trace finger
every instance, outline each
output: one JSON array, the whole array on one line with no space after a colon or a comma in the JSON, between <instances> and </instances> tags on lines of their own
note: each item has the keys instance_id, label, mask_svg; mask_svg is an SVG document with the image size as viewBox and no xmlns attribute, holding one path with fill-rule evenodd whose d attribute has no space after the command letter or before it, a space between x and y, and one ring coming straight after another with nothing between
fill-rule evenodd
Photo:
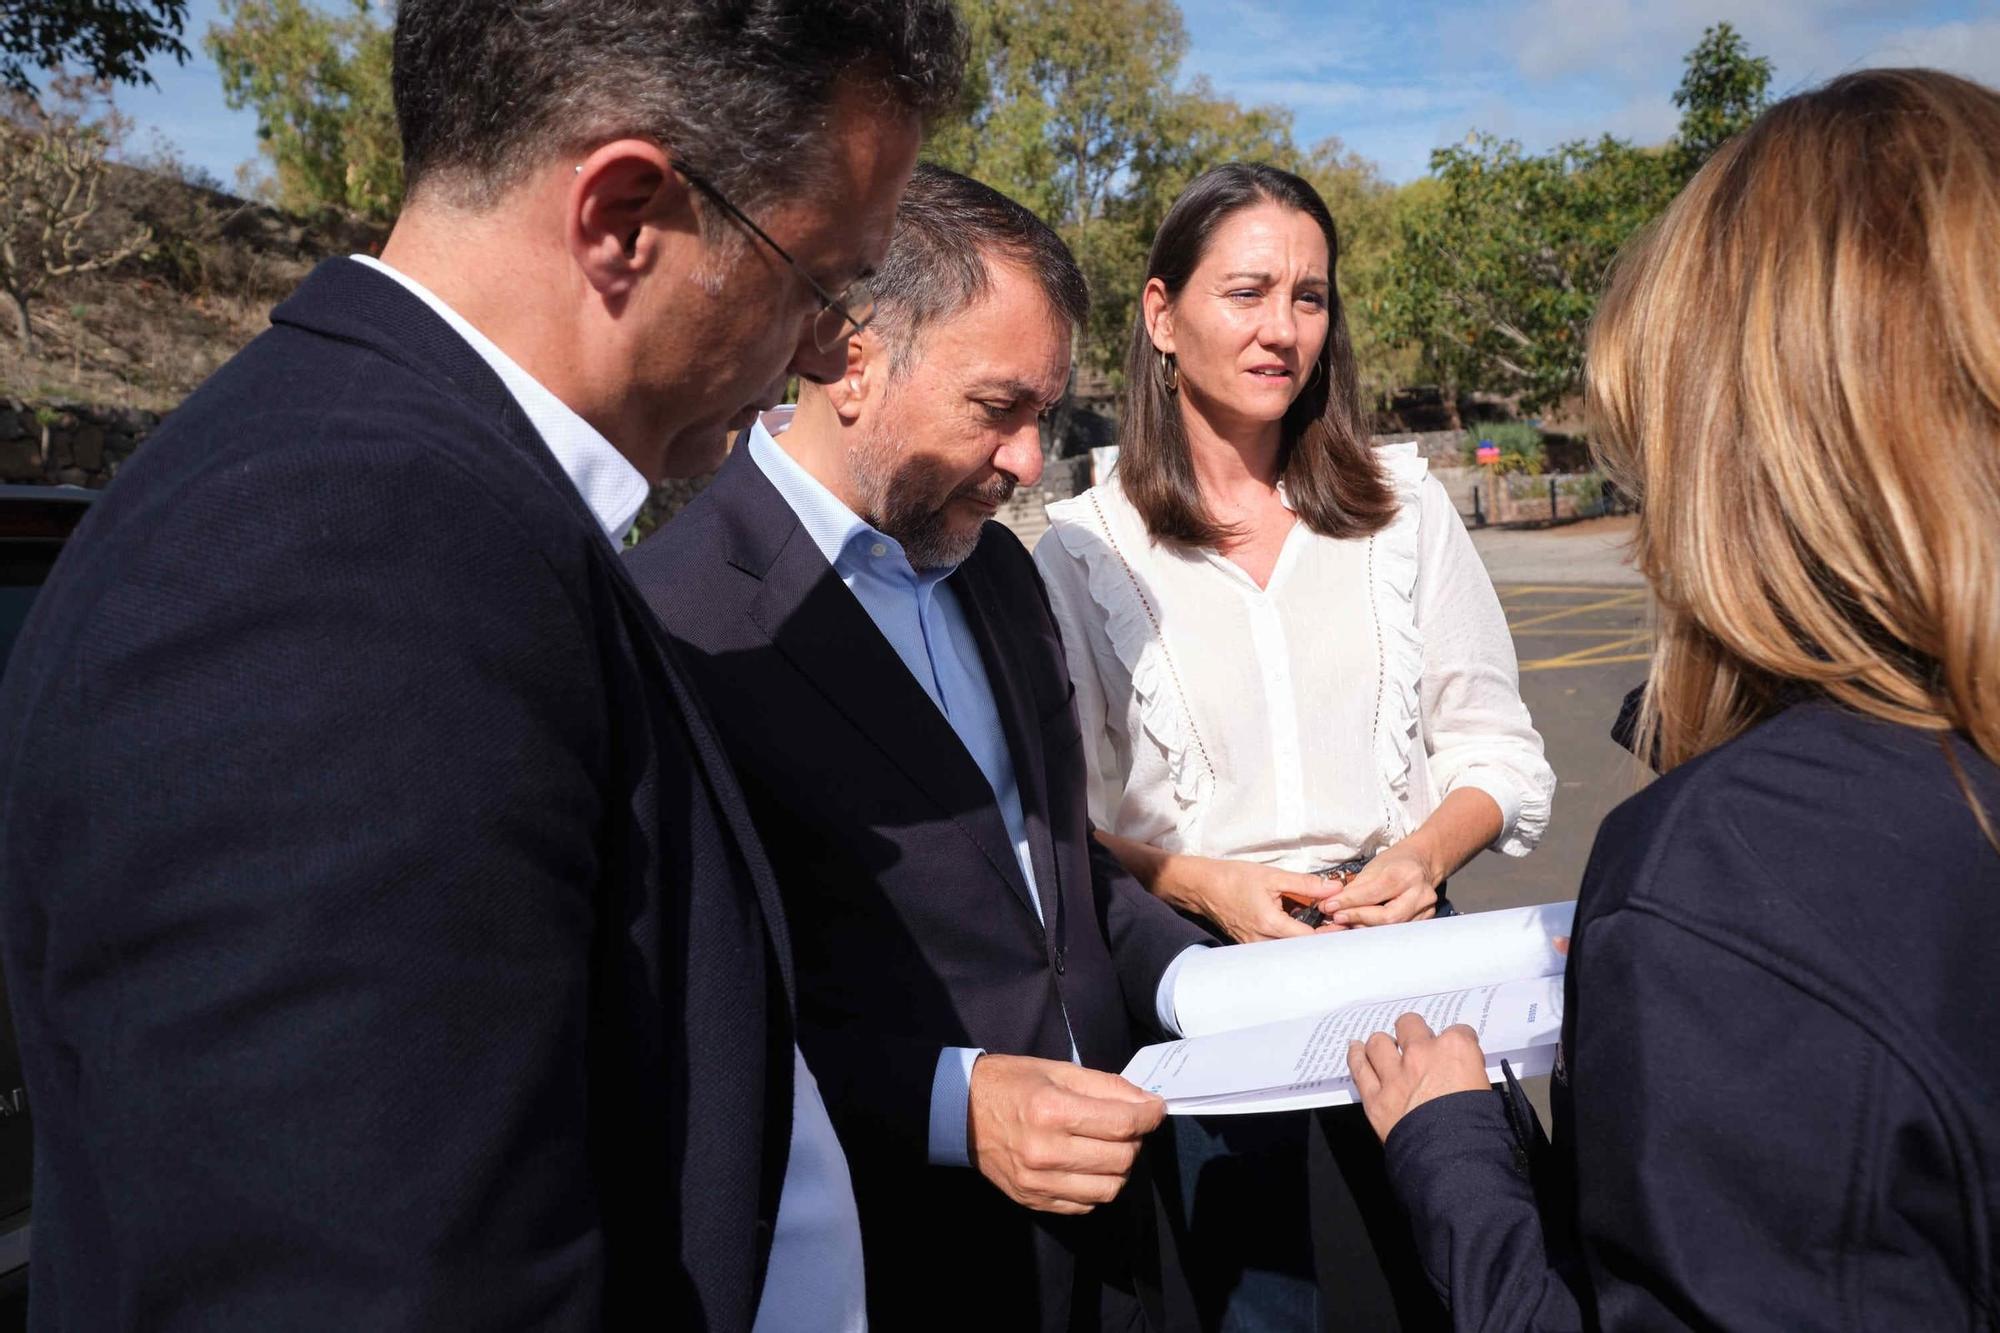
<instances>
[{"instance_id":1,"label":"finger","mask_svg":"<svg viewBox=\"0 0 2000 1333\"><path fill-rule=\"evenodd\" d=\"M1049 1076L1051 1081L1072 1092L1094 1099L1165 1106L1158 1097L1138 1087L1119 1075L1067 1062L1050 1062Z\"/></svg>"},{"instance_id":2,"label":"finger","mask_svg":"<svg viewBox=\"0 0 2000 1333\"><path fill-rule=\"evenodd\" d=\"M1402 868L1403 874L1394 874L1380 863L1372 863L1359 872L1338 892L1329 899L1334 905L1334 910L1377 904L1395 896L1409 885L1404 876L1409 873L1407 867Z\"/></svg>"},{"instance_id":3,"label":"finger","mask_svg":"<svg viewBox=\"0 0 2000 1333\"><path fill-rule=\"evenodd\" d=\"M1440 1041L1450 1039L1469 1043L1476 1049L1479 1044L1479 1033L1468 1024L1458 1023L1448 1027L1437 1034Z\"/></svg>"},{"instance_id":4,"label":"finger","mask_svg":"<svg viewBox=\"0 0 2000 1333\"><path fill-rule=\"evenodd\" d=\"M1029 1172L1123 1177L1129 1173L1138 1155L1139 1141L1109 1141L1059 1133L1036 1136L1019 1155L1023 1165Z\"/></svg>"},{"instance_id":5,"label":"finger","mask_svg":"<svg viewBox=\"0 0 2000 1333\"><path fill-rule=\"evenodd\" d=\"M1556 936L1552 942L1555 951L1565 956L1570 952L1570 936Z\"/></svg>"},{"instance_id":6,"label":"finger","mask_svg":"<svg viewBox=\"0 0 2000 1333\"><path fill-rule=\"evenodd\" d=\"M1414 1012L1402 1014L1395 1022L1395 1035L1397 1043L1407 1055L1413 1045L1420 1045L1431 1040L1434 1034L1423 1018Z\"/></svg>"},{"instance_id":7,"label":"finger","mask_svg":"<svg viewBox=\"0 0 2000 1333\"><path fill-rule=\"evenodd\" d=\"M1436 894L1433 888L1418 883L1388 902L1372 907L1361 907L1335 912L1334 919L1337 923L1349 925L1375 926L1402 923L1413 918L1423 906L1435 906Z\"/></svg>"},{"instance_id":8,"label":"finger","mask_svg":"<svg viewBox=\"0 0 2000 1333\"><path fill-rule=\"evenodd\" d=\"M1019 1203L1034 1210L1060 1215L1075 1216L1087 1214L1093 1210L1093 1206L1079 1204L1063 1199L1017 1189L1014 1196Z\"/></svg>"},{"instance_id":9,"label":"finger","mask_svg":"<svg viewBox=\"0 0 2000 1333\"><path fill-rule=\"evenodd\" d=\"M1387 1033L1378 1031L1370 1036L1364 1044L1365 1054L1377 1077L1385 1083L1399 1072L1402 1059L1402 1053L1394 1037Z\"/></svg>"},{"instance_id":10,"label":"finger","mask_svg":"<svg viewBox=\"0 0 2000 1333\"><path fill-rule=\"evenodd\" d=\"M1082 1212L1113 1201L1125 1186L1126 1177L1122 1175L1106 1175L1060 1172L1037 1172L1026 1175L1020 1183L1023 1190L1054 1202L1066 1203Z\"/></svg>"},{"instance_id":11,"label":"finger","mask_svg":"<svg viewBox=\"0 0 2000 1333\"><path fill-rule=\"evenodd\" d=\"M1344 931L1350 928L1345 925L1337 923L1327 919L1312 933L1331 933Z\"/></svg>"},{"instance_id":12,"label":"finger","mask_svg":"<svg viewBox=\"0 0 2000 1333\"><path fill-rule=\"evenodd\" d=\"M1349 1042L1347 1054L1348 1065L1357 1095L1365 1103L1380 1092L1382 1084L1368 1057L1366 1047L1359 1041Z\"/></svg>"},{"instance_id":13,"label":"finger","mask_svg":"<svg viewBox=\"0 0 2000 1333\"><path fill-rule=\"evenodd\" d=\"M1114 1142L1123 1142L1142 1138L1158 1126L1164 1115L1165 1103L1156 1098L1145 1102L1100 1099L1071 1095L1056 1119L1057 1128L1076 1136Z\"/></svg>"},{"instance_id":14,"label":"finger","mask_svg":"<svg viewBox=\"0 0 2000 1333\"><path fill-rule=\"evenodd\" d=\"M1291 900L1282 893L1263 898L1252 907L1252 918L1248 923L1249 929L1262 938L1287 938L1311 933L1312 928L1291 916L1288 910ZM1310 899L1301 897L1297 900L1302 904L1310 903Z\"/></svg>"}]
</instances>

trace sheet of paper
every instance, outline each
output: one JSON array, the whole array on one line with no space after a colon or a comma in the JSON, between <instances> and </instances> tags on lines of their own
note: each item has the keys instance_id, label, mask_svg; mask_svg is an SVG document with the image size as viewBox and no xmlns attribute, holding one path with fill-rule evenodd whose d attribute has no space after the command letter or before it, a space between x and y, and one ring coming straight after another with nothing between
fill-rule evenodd
<instances>
[{"instance_id":1,"label":"sheet of paper","mask_svg":"<svg viewBox=\"0 0 2000 1333\"><path fill-rule=\"evenodd\" d=\"M1288 1019L1318 1016L1371 996L1429 994L1562 973L1564 961L1551 942L1571 932L1575 903L1568 902L1214 949L1190 957L1177 978L1174 1003L1182 1034L1196 1037Z\"/></svg>"},{"instance_id":2,"label":"sheet of paper","mask_svg":"<svg viewBox=\"0 0 2000 1333\"><path fill-rule=\"evenodd\" d=\"M1138 1052L1122 1073L1127 1080L1167 1100L1169 1114L1215 1114L1271 1111L1346 1104L1355 1099L1347 1067L1348 1043L1392 1028L1397 1016L1416 1011L1436 1030L1461 1022L1473 1028L1487 1057L1489 1078L1498 1080L1503 1057L1522 1078L1550 1072L1560 1033L1564 981L1559 974L1441 993L1354 1004L1330 1013L1145 1047Z\"/></svg>"}]
</instances>

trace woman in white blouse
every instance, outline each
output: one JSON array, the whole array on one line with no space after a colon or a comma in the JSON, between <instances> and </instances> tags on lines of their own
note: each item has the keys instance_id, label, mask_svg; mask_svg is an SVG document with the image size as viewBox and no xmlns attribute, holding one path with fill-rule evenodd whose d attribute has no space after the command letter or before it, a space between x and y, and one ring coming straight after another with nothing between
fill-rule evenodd
<instances>
[{"instance_id":1,"label":"woman in white blouse","mask_svg":"<svg viewBox=\"0 0 2000 1333\"><path fill-rule=\"evenodd\" d=\"M1035 551L1066 643L1091 779L1090 812L1103 840L1149 890L1240 942L1308 933L1286 899L1318 904L1327 931L1433 916L1445 878L1487 847L1524 856L1547 826L1554 779L1518 691L1515 653L1492 586L1449 500L1412 445L1370 448L1334 278L1336 231L1322 199L1303 179L1267 166L1232 164L1204 173L1174 204L1156 235L1126 370L1128 394L1114 478L1048 510L1052 528ZM1193 1208L1182 1248L1210 1327L1310 1328L1329 1303L1346 1307L1354 1327L1422 1324L1431 1310L1358 1260L1321 1277L1322 1301L1283 1229L1306 1230L1301 1163L1289 1144L1307 1139L1302 1115L1176 1127L1187 1207L1208 1180L1232 1182L1220 1219ZM1349 1183L1348 1194L1390 1223L1372 1242L1382 1268L1404 1268L1393 1207ZM1313 872L1365 859L1344 887ZM1373 1147L1355 1116L1356 1151Z\"/></svg>"}]
</instances>

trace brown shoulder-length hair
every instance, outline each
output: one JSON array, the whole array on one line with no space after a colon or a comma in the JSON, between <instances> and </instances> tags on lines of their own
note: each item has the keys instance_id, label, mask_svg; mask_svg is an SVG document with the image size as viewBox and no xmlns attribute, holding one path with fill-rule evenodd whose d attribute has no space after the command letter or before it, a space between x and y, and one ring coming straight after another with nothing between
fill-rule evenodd
<instances>
[{"instance_id":1,"label":"brown shoulder-length hair","mask_svg":"<svg viewBox=\"0 0 2000 1333\"><path fill-rule=\"evenodd\" d=\"M1823 696L1867 715L1937 733L1954 768L1953 732L1997 762L2000 755L2000 223L2000 93L1932 70L1866 70L1779 103L1706 164L1654 228L1622 255L1590 336L1586 388L1595 449L1612 474L1643 500L1635 553L1655 592L1657 633L1640 734L1666 769L1730 739L1803 694Z\"/></svg>"},{"instance_id":2,"label":"brown shoulder-length hair","mask_svg":"<svg viewBox=\"0 0 2000 1333\"><path fill-rule=\"evenodd\" d=\"M1175 201L1155 234L1145 280L1160 279L1170 300L1178 299L1218 227L1236 211L1269 202L1308 214L1322 230L1328 247L1330 296L1329 329L1316 369L1283 418L1280 473L1291 507L1313 532L1336 538L1366 536L1388 525L1398 503L1371 450L1336 274L1339 249L1335 224L1320 194L1303 178L1268 165L1230 162L1203 173ZM1178 394L1168 388L1141 303L1125 367L1126 396L1118 433L1120 482L1153 538L1198 546L1219 545L1237 534L1214 518L1197 483Z\"/></svg>"}]
</instances>

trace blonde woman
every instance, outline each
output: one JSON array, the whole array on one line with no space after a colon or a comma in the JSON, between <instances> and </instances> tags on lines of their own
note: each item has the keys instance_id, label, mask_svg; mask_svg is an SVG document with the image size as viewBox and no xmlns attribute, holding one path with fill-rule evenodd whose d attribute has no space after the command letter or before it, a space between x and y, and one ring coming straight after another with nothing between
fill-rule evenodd
<instances>
[{"instance_id":1,"label":"blonde woman","mask_svg":"<svg viewBox=\"0 0 2000 1333\"><path fill-rule=\"evenodd\" d=\"M2000 209L2000 94L1933 71L1860 72L1779 104L1713 159L1618 268L1590 344L1589 400L1605 459L1644 502L1637 552L1657 597L1658 638L1640 734L1667 774L1606 821L1581 891L1554 1105L1560 1151L1534 1167L1466 1029L1434 1036L1411 1014L1349 1058L1430 1270L1461 1329L1674 1328L1960 1329L1993 1326L2000 1305L2000 1000L1993 964L2000 921Z\"/></svg>"}]
</instances>

